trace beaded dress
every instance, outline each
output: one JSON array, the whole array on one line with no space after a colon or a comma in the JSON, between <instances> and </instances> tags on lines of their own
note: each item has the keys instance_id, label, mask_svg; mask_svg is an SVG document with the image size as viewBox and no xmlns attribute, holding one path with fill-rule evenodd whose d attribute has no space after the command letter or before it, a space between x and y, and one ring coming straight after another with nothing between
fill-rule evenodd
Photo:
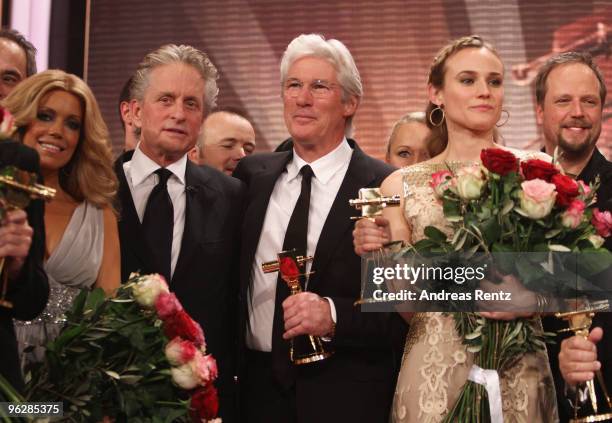
<instances>
[{"instance_id":1,"label":"beaded dress","mask_svg":"<svg viewBox=\"0 0 612 423\"><path fill-rule=\"evenodd\" d=\"M104 223L103 210L85 201L79 205L74 211L59 243L50 256L44 266L49 280L49 299L45 310L35 319L31 321L14 320L22 367L26 367L29 363L43 361L46 343L53 340L59 333L66 320L64 314L71 306L74 299L82 288L91 288L96 281L102 261L104 237ZM25 347L33 347L32 351L24 352Z\"/></svg>"},{"instance_id":2,"label":"beaded dress","mask_svg":"<svg viewBox=\"0 0 612 423\"><path fill-rule=\"evenodd\" d=\"M392 421L398 423L417 422L430 423L442 421L457 400L473 362L473 354L468 352L455 328L452 316L441 313L418 313L411 319L392 409ZM529 423L558 421L554 386L546 351L524 355L515 365L500 374L500 378L504 423L520 422ZM450 167L453 171L469 163L454 163L448 164L419 164L402 169L405 220L411 225L412 243L424 238L424 228L432 224L449 235L453 232L429 184L432 173Z\"/></svg>"}]
</instances>

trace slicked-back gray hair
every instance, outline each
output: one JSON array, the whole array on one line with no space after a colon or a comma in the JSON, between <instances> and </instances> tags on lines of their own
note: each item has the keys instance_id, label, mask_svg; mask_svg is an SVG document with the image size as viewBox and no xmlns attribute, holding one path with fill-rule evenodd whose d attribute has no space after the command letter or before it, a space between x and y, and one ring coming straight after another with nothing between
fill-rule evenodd
<instances>
[{"instance_id":1,"label":"slicked-back gray hair","mask_svg":"<svg viewBox=\"0 0 612 423\"><path fill-rule=\"evenodd\" d=\"M144 98L144 94L149 82L149 76L153 69L160 66L176 63L180 63L192 66L199 72L205 82L205 90L204 99L205 111L210 111L214 109L218 93L217 79L218 73L216 68L206 54L191 46L183 45L167 44L154 51L147 54L138 66L133 79L132 93L133 97L141 102Z\"/></svg>"},{"instance_id":2,"label":"slicked-back gray hair","mask_svg":"<svg viewBox=\"0 0 612 423\"><path fill-rule=\"evenodd\" d=\"M337 73L337 78L342 90L342 100L347 101L350 97L355 96L359 102L363 96L363 88L360 75L353 58L347 47L341 41L334 39L326 40L322 35L316 34L302 34L291 41L284 53L282 58L280 67L281 81L283 87L287 77L288 70L295 61L305 57L314 57L326 60L333 66ZM345 136L350 137L353 131L353 116L350 116L347 120L345 131Z\"/></svg>"}]
</instances>

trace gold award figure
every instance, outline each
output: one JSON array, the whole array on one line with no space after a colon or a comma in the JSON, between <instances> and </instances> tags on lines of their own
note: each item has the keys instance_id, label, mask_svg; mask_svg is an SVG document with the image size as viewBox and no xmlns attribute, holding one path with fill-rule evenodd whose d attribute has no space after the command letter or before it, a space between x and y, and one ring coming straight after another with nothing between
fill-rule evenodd
<instances>
[{"instance_id":1,"label":"gold award figure","mask_svg":"<svg viewBox=\"0 0 612 423\"><path fill-rule=\"evenodd\" d=\"M280 277L288 286L292 296L303 291L300 281L301 278L307 275L302 270L307 262L312 260L314 257L297 255L296 249L278 253L278 260L264 263L261 265L264 273L280 272ZM294 364L299 365L306 364L326 359L332 355L333 351L326 349L323 342L320 337L312 335L300 335L290 340L290 359Z\"/></svg>"},{"instance_id":2,"label":"gold award figure","mask_svg":"<svg viewBox=\"0 0 612 423\"><path fill-rule=\"evenodd\" d=\"M594 414L578 417L579 402L578 398L579 386L576 391L576 397L574 403L574 418L569 421L573 423L607 422L612 420L612 403L600 369L595 372L598 383L603 393L607 404L608 412L603 413L599 413L599 406L597 400L595 382L592 380L586 382L586 394L589 400ZM574 332L575 336L580 336L587 339L595 312L608 310L609 306L608 301L604 300L590 303L576 311L561 313L556 313L555 316L568 322L570 328L561 330L560 332Z\"/></svg>"},{"instance_id":3,"label":"gold award figure","mask_svg":"<svg viewBox=\"0 0 612 423\"><path fill-rule=\"evenodd\" d=\"M13 166L8 166L0 170L0 219L4 217L5 213L10 210L21 209L25 209L29 204L32 199L42 199L49 202L55 195L55 189L44 186L37 183L37 175L19 169ZM6 295L8 286L8 274L4 270L5 256L0 259L0 273L2 280L2 288L0 300L0 306L7 308L13 308L13 304L6 299Z\"/></svg>"},{"instance_id":4,"label":"gold award figure","mask_svg":"<svg viewBox=\"0 0 612 423\"><path fill-rule=\"evenodd\" d=\"M400 206L400 196L396 195L389 197L382 196L379 188L363 188L359 190L359 198L349 200L349 205L361 211L361 216L351 217L352 220L357 220L365 218L373 220L376 216L381 216L384 208L391 206ZM380 303L386 301L378 301L371 297L372 290L368 290L369 283L368 278L369 273L368 271L372 265L378 267L381 263L383 254L382 250L379 252L372 252L363 257L362 262L362 273L361 292L360 298L353 305L359 305L373 303Z\"/></svg>"}]
</instances>

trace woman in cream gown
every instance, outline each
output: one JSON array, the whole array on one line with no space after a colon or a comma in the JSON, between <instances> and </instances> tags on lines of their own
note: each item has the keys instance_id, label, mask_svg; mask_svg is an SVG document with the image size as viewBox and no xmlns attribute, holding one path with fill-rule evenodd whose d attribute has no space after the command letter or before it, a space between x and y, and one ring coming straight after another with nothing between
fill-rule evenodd
<instances>
[{"instance_id":1,"label":"woman in cream gown","mask_svg":"<svg viewBox=\"0 0 612 423\"><path fill-rule=\"evenodd\" d=\"M40 157L40 168L46 185L56 189L56 197L44 207L46 248L45 269L49 278L50 291L47 306L38 318L28 322L14 321L23 365L43 360L44 346L58 335L65 322L65 314L82 288L102 287L109 295L120 285L120 260L117 221L111 204L118 183L112 168L112 158L108 133L96 101L89 87L78 77L59 70L49 70L32 76L18 85L4 101L4 105L13 115L22 142L37 151Z\"/></svg>"},{"instance_id":2,"label":"woman in cream gown","mask_svg":"<svg viewBox=\"0 0 612 423\"><path fill-rule=\"evenodd\" d=\"M433 159L397 171L386 179L381 188L383 195L401 194L402 198L401 208L385 208L384 217L371 222L364 219L358 223L354 236L356 253L360 254L377 249L390 240L405 240L413 243L423 238L424 228L431 224L451 235L451 228L429 185L432 173L449 167L454 170L478 162L482 148L497 147L495 125L500 117L503 98L503 65L493 47L476 37L464 37L444 47L435 58L430 71L428 117L433 131L429 146ZM440 422L453 407L464 385L473 362L474 355L468 352L455 328L453 316L440 313L401 313L410 324L391 414L393 422ZM500 381L504 422L553 422L558 421L554 388L546 351L523 355L512 367L500 373ZM488 312L481 314L488 318L506 320L531 316L526 313ZM540 325L538 318L532 320L533 324Z\"/></svg>"}]
</instances>

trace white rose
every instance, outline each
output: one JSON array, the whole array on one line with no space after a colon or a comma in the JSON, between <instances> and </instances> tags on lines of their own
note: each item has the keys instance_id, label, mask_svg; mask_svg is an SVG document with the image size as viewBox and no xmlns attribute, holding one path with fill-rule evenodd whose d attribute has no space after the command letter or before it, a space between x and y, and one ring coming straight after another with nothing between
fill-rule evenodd
<instances>
[{"instance_id":1,"label":"white rose","mask_svg":"<svg viewBox=\"0 0 612 423\"><path fill-rule=\"evenodd\" d=\"M592 234L587 238L589 242L593 245L594 248L601 248L604 243L604 238L598 235L594 234Z\"/></svg>"},{"instance_id":2,"label":"white rose","mask_svg":"<svg viewBox=\"0 0 612 423\"><path fill-rule=\"evenodd\" d=\"M144 307L151 308L153 307L158 296L161 292L169 293L169 289L163 277L157 273L145 276L133 286L132 291L137 302Z\"/></svg>"},{"instance_id":3,"label":"white rose","mask_svg":"<svg viewBox=\"0 0 612 423\"><path fill-rule=\"evenodd\" d=\"M485 182L480 166L474 165L476 166L468 166L460 169L457 173L457 184L456 189L459 196L465 200L472 200L480 198Z\"/></svg>"},{"instance_id":4,"label":"white rose","mask_svg":"<svg viewBox=\"0 0 612 423\"><path fill-rule=\"evenodd\" d=\"M186 390L194 389L195 387L199 385L199 380L198 376L194 373L191 365L189 363L176 367L172 367L171 370L172 378L175 384L182 388Z\"/></svg>"}]
</instances>

